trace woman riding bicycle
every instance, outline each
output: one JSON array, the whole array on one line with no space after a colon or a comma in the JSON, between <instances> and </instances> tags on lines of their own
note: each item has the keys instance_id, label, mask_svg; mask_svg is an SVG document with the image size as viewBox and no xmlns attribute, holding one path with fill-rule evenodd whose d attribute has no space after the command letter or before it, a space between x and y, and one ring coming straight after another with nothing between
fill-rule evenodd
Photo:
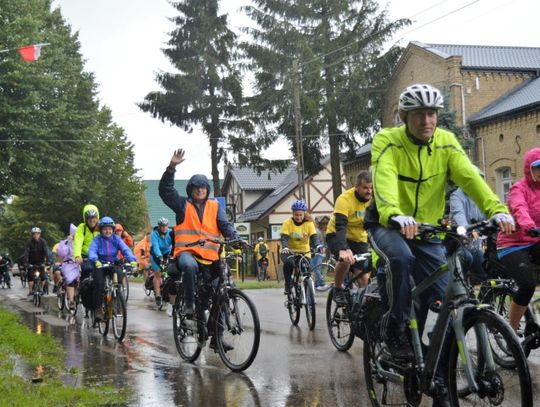
<instances>
[{"instance_id":1,"label":"woman riding bicycle","mask_svg":"<svg viewBox=\"0 0 540 407\"><path fill-rule=\"evenodd\" d=\"M517 223L516 232L510 235L499 233L497 242L498 256L505 267L507 272L516 282L518 290L514 297L509 310L509 323L517 331L520 322L535 291L536 282L535 277L535 266L540 260L540 238L536 230L540 225L540 148L535 148L525 153L524 162L524 177L511 186L508 197L508 206Z\"/></svg>"},{"instance_id":2,"label":"woman riding bicycle","mask_svg":"<svg viewBox=\"0 0 540 407\"><path fill-rule=\"evenodd\" d=\"M104 274L100 267L105 263L113 263L119 260L118 253L120 251L125 259L131 262L132 267L137 267L136 258L129 247L124 243L120 237L114 234L115 221L109 217L102 217L99 222L99 230L100 234L93 239L88 252L88 259L95 265L92 274L94 281L94 291L93 295L94 301L95 316L96 320L101 320L103 316L102 306L104 286ZM119 269L114 271L119 274L117 281L122 281L122 276Z\"/></svg>"},{"instance_id":3,"label":"woman riding bicycle","mask_svg":"<svg viewBox=\"0 0 540 407\"><path fill-rule=\"evenodd\" d=\"M61 267L61 272L64 283L66 287L66 292L68 299L69 308L72 309L75 307L74 299L75 289L78 283L80 276L80 265L74 260L73 251L73 239L77 228L72 224L70 224L69 234L67 238L59 242L57 248L56 253L62 262Z\"/></svg>"},{"instance_id":4,"label":"woman riding bicycle","mask_svg":"<svg viewBox=\"0 0 540 407\"><path fill-rule=\"evenodd\" d=\"M284 294L287 296L291 288L292 273L294 269L294 257L289 255L290 251L301 253L307 253L305 256L311 258L310 248L314 251L321 251L323 246L320 244L313 220L307 212L308 208L306 204L303 200L297 200L291 205L292 217L284 221L281 228L282 254L284 278L285 278L285 289Z\"/></svg>"},{"instance_id":5,"label":"woman riding bicycle","mask_svg":"<svg viewBox=\"0 0 540 407\"><path fill-rule=\"evenodd\" d=\"M160 266L165 256L170 256L172 251L172 240L170 232L168 219L161 217L158 221L156 226L151 234L151 266L154 273L153 284L156 304L159 308L162 302L160 289L161 285L161 270Z\"/></svg>"}]
</instances>

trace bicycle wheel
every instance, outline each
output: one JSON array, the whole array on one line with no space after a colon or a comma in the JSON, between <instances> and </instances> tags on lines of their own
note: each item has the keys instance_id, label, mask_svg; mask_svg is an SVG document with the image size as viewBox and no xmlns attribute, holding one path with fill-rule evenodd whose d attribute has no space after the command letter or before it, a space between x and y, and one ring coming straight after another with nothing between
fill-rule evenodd
<instances>
[{"instance_id":1,"label":"bicycle wheel","mask_svg":"<svg viewBox=\"0 0 540 407\"><path fill-rule=\"evenodd\" d=\"M222 301L218 310L218 315L215 319L215 327L214 336L216 340L217 348L220 356L225 365L232 370L238 372L247 369L252 363L257 354L260 340L260 326L258 314L254 304L243 292L237 289L230 289L228 292L228 297ZM233 349L225 350L224 343L233 347Z\"/></svg>"},{"instance_id":2,"label":"bicycle wheel","mask_svg":"<svg viewBox=\"0 0 540 407\"><path fill-rule=\"evenodd\" d=\"M533 406L531 379L525 355L515 333L502 317L493 312L485 310L471 310L465 317L463 323L466 344L468 348L474 375L479 387L479 391L474 393L469 390L462 361L460 357L460 351L463 347L453 340L450 349L449 355L448 376L449 396L452 405L506 405L513 403L521 402L520 406ZM498 364L490 369L485 362L485 352L491 352L495 357L496 349L486 347L480 338L483 330L487 330L488 336L497 335L500 342L504 341L504 349L510 354L503 357L512 359L513 368L500 368ZM505 396L512 398L505 400Z\"/></svg>"},{"instance_id":3,"label":"bicycle wheel","mask_svg":"<svg viewBox=\"0 0 540 407\"><path fill-rule=\"evenodd\" d=\"M120 285L121 291L124 297L126 304L129 298L129 280L126 274L124 272L122 279L122 281Z\"/></svg>"},{"instance_id":4,"label":"bicycle wheel","mask_svg":"<svg viewBox=\"0 0 540 407\"><path fill-rule=\"evenodd\" d=\"M182 291L182 286L180 286L176 300L176 303L173 312L173 332L175 344L178 352L185 361L192 363L199 357L202 349L201 343L205 340L199 336L201 336L202 332L196 320L188 319L182 310L184 301Z\"/></svg>"},{"instance_id":5,"label":"bicycle wheel","mask_svg":"<svg viewBox=\"0 0 540 407\"><path fill-rule=\"evenodd\" d=\"M104 297L102 306L103 312L103 318L97 322L98 328L99 331L101 335L105 337L108 333L109 327L109 321L107 299L105 298Z\"/></svg>"},{"instance_id":6,"label":"bicycle wheel","mask_svg":"<svg viewBox=\"0 0 540 407\"><path fill-rule=\"evenodd\" d=\"M41 296L39 292L34 292L33 297L33 303L35 307L40 307L41 303Z\"/></svg>"},{"instance_id":7,"label":"bicycle wheel","mask_svg":"<svg viewBox=\"0 0 540 407\"><path fill-rule=\"evenodd\" d=\"M483 297L482 302L492 305L496 313L500 315L503 319L508 320L508 314L515 290L509 288L500 288L495 290L491 290ZM499 350L493 353L497 364L504 368L512 368L513 357L508 358L511 354L508 349L505 349L505 343L504 338L501 338L500 335L494 334L490 336L490 344L494 350ZM525 333L526 327L529 323L535 323L535 319L531 307L528 307L520 322L520 325L518 329L519 332ZM527 358L529 356L531 349L525 346L524 351Z\"/></svg>"},{"instance_id":8,"label":"bicycle wheel","mask_svg":"<svg viewBox=\"0 0 540 407\"><path fill-rule=\"evenodd\" d=\"M293 283L289 293L287 297L287 306L290 318L293 325L297 325L299 321L300 317L300 310L301 306L300 301L300 289L299 285Z\"/></svg>"},{"instance_id":9,"label":"bicycle wheel","mask_svg":"<svg viewBox=\"0 0 540 407\"><path fill-rule=\"evenodd\" d=\"M112 304L112 326L114 337L120 342L122 341L125 335L126 331L127 317L126 306L124 298L121 292L115 290L113 293Z\"/></svg>"},{"instance_id":10,"label":"bicycle wheel","mask_svg":"<svg viewBox=\"0 0 540 407\"><path fill-rule=\"evenodd\" d=\"M309 329L312 330L315 328L316 322L315 294L313 280L309 279L305 279L303 285L304 283L304 287L306 298L305 305L306 317L308 324Z\"/></svg>"},{"instance_id":11,"label":"bicycle wheel","mask_svg":"<svg viewBox=\"0 0 540 407\"><path fill-rule=\"evenodd\" d=\"M384 345L379 334L379 321L372 321L366 324L363 348L363 358L364 372L366 384L371 403L375 407L392 405L393 406L408 406L407 398L404 389L404 383L398 379L392 380L382 374L379 370L379 366L382 366L381 355Z\"/></svg>"},{"instance_id":12,"label":"bicycle wheel","mask_svg":"<svg viewBox=\"0 0 540 407\"><path fill-rule=\"evenodd\" d=\"M327 326L331 341L336 349L343 352L348 350L353 344L355 337L347 309L342 306L338 306L333 299L333 295L334 287L332 287L328 295L326 307L326 314Z\"/></svg>"},{"instance_id":13,"label":"bicycle wheel","mask_svg":"<svg viewBox=\"0 0 540 407\"><path fill-rule=\"evenodd\" d=\"M57 292L57 305L59 310L61 311L64 309L65 305L65 296L66 298L65 292L61 292ZM60 288L59 288L59 291L63 290Z\"/></svg>"}]
</instances>

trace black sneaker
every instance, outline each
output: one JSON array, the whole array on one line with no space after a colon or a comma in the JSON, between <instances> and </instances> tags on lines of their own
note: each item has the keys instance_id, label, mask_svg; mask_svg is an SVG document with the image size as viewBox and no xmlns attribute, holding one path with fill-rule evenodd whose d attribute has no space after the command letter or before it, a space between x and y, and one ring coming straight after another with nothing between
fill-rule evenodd
<instances>
[{"instance_id":1,"label":"black sneaker","mask_svg":"<svg viewBox=\"0 0 540 407\"><path fill-rule=\"evenodd\" d=\"M450 404L448 394L448 390L445 384L440 381L440 379L435 379L434 387L431 392L429 392L433 399L432 407L450 407Z\"/></svg>"},{"instance_id":2,"label":"black sneaker","mask_svg":"<svg viewBox=\"0 0 540 407\"><path fill-rule=\"evenodd\" d=\"M162 304L162 297L160 296L156 296L155 299L156 306L160 307Z\"/></svg>"},{"instance_id":3,"label":"black sneaker","mask_svg":"<svg viewBox=\"0 0 540 407\"><path fill-rule=\"evenodd\" d=\"M224 351L227 352L233 350L234 348L231 344L227 343L223 338L221 340ZM209 347L215 351L216 352L218 352L218 346L216 341L214 337L212 337Z\"/></svg>"},{"instance_id":4,"label":"black sneaker","mask_svg":"<svg viewBox=\"0 0 540 407\"><path fill-rule=\"evenodd\" d=\"M291 291L291 287L286 285L284 289L284 295L288 295L287 296L289 295Z\"/></svg>"},{"instance_id":5,"label":"black sneaker","mask_svg":"<svg viewBox=\"0 0 540 407\"><path fill-rule=\"evenodd\" d=\"M339 305L345 305L347 304L347 300L345 296L345 293L343 288L334 287L333 296L333 300Z\"/></svg>"},{"instance_id":6,"label":"black sneaker","mask_svg":"<svg viewBox=\"0 0 540 407\"><path fill-rule=\"evenodd\" d=\"M414 353L408 339L407 339L404 331L399 332L395 331L388 334L385 343L387 347L393 358L397 360L404 361L410 361L414 360Z\"/></svg>"},{"instance_id":7,"label":"black sneaker","mask_svg":"<svg viewBox=\"0 0 540 407\"><path fill-rule=\"evenodd\" d=\"M58 292L59 288L59 287L58 285L54 285L53 290L53 294L56 294Z\"/></svg>"}]
</instances>

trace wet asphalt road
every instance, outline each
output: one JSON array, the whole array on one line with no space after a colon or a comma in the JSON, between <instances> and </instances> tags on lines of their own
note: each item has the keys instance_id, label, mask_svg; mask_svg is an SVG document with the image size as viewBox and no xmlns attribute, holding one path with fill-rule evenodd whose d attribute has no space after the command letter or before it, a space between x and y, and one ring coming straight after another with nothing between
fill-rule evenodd
<instances>
[{"instance_id":1,"label":"wet asphalt road","mask_svg":"<svg viewBox=\"0 0 540 407\"><path fill-rule=\"evenodd\" d=\"M185 363L177 354L172 334L172 319L156 309L152 296L146 297L140 284L131 283L128 305L128 321L127 334L123 343L117 343L110 332L106 339L92 328L80 311L75 318L58 311L55 297L46 297L42 311L33 307L16 277L14 290L0 290L0 299L21 312L22 319L37 331L47 331L61 340L66 350L66 366L78 368L77 385L108 383L121 388L129 386L130 405L141 406L368 406L369 402L364 380L362 362L362 342L357 338L348 353L337 352L331 344L326 327L325 308L327 293L317 293L317 325L314 331L309 331L303 311L298 327L291 326L281 289L250 290L246 292L257 306L262 332L259 352L252 366L243 373L234 373L224 366L217 354L206 348L195 364ZM529 358L536 396L540 394L540 349ZM424 397L423 407L431 405L431 401Z\"/></svg>"}]
</instances>

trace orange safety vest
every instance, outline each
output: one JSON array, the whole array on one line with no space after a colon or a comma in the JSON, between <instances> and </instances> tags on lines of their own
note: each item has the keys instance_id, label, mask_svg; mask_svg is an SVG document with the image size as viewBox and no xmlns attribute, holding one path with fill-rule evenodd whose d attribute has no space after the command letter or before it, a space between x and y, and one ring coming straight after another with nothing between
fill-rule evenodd
<instances>
[{"instance_id":1,"label":"orange safety vest","mask_svg":"<svg viewBox=\"0 0 540 407\"><path fill-rule=\"evenodd\" d=\"M177 225L173 228L174 232L174 257L176 257L182 252L187 251L205 260L214 261L219 259L219 249L220 245L212 242L206 242L202 245L186 247L186 244L205 239L210 239L219 240L222 234L218 228L217 221L219 206L218 201L212 200L207 200L205 205L202 222L200 220L195 205L190 202L186 202L186 209L183 223Z\"/></svg>"}]
</instances>

